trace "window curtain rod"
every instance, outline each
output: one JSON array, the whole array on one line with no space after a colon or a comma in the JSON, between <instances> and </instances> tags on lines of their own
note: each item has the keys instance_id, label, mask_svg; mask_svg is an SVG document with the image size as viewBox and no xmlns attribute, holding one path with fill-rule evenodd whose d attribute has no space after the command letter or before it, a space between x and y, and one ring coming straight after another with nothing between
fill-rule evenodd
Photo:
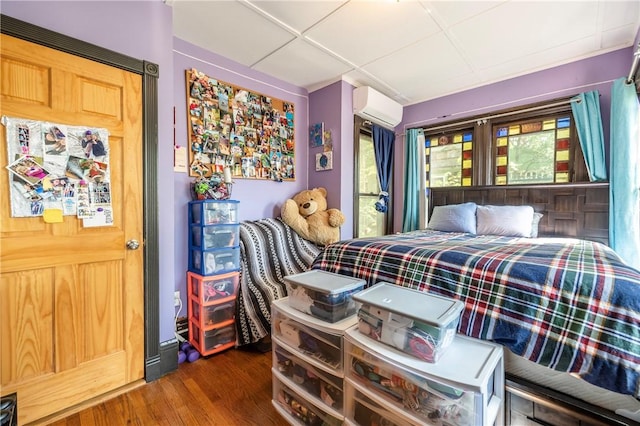
<instances>
[{"instance_id":1,"label":"window curtain rod","mask_svg":"<svg viewBox=\"0 0 640 426\"><path fill-rule=\"evenodd\" d=\"M634 57L632 64L626 83L629 84L635 81L635 75L637 71L638 65L640 61L640 43L639 43L636 50L633 55Z\"/></svg>"},{"instance_id":2,"label":"window curtain rod","mask_svg":"<svg viewBox=\"0 0 640 426\"><path fill-rule=\"evenodd\" d=\"M555 103L542 105L503 113L486 116L474 119L471 119L463 121L459 121L444 125L433 127L417 127L421 129L426 129L430 131L434 131L445 128L449 128L453 125L463 125L472 123L481 124L485 124L488 120L498 118L545 109L552 107L566 105L575 102L571 99L566 99L566 100L557 102Z\"/></svg>"}]
</instances>

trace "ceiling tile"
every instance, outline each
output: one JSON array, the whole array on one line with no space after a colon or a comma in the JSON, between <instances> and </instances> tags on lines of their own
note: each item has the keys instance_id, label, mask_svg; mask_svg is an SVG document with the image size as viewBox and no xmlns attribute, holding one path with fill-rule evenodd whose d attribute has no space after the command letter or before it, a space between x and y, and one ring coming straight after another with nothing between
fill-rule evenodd
<instances>
[{"instance_id":1,"label":"ceiling tile","mask_svg":"<svg viewBox=\"0 0 640 426\"><path fill-rule=\"evenodd\" d=\"M447 80L457 76L469 74L470 69L443 33L439 33L427 39L403 49L363 67L364 70L390 84L396 90L403 93L408 93L419 85L430 85L437 84L446 85Z\"/></svg>"},{"instance_id":2,"label":"ceiling tile","mask_svg":"<svg viewBox=\"0 0 640 426\"><path fill-rule=\"evenodd\" d=\"M632 25L637 25L640 20L640 1L602 1L601 6L603 9L603 30L611 30L621 26Z\"/></svg>"},{"instance_id":3,"label":"ceiling tile","mask_svg":"<svg viewBox=\"0 0 640 426\"><path fill-rule=\"evenodd\" d=\"M294 35L238 2L224 1L196 1L181 0L173 2L173 14L174 36L243 64L249 66L293 39Z\"/></svg>"},{"instance_id":4,"label":"ceiling tile","mask_svg":"<svg viewBox=\"0 0 640 426\"><path fill-rule=\"evenodd\" d=\"M307 32L305 36L359 66L385 56L397 49L404 47L439 31L439 27L419 2L372 2L358 1L348 3Z\"/></svg>"},{"instance_id":5,"label":"ceiling tile","mask_svg":"<svg viewBox=\"0 0 640 426\"><path fill-rule=\"evenodd\" d=\"M520 58L593 35L597 24L598 2L530 2L507 2L486 12L453 27L449 30L457 45L462 46L465 56L474 67L486 68L494 64Z\"/></svg>"},{"instance_id":6,"label":"ceiling tile","mask_svg":"<svg viewBox=\"0 0 640 426\"><path fill-rule=\"evenodd\" d=\"M298 86L306 87L323 82L329 83L339 80L341 75L351 70L352 68L301 39L297 39L256 64L253 68L257 70L274 76Z\"/></svg>"},{"instance_id":7,"label":"ceiling tile","mask_svg":"<svg viewBox=\"0 0 640 426\"><path fill-rule=\"evenodd\" d=\"M252 1L247 3L260 10L292 28L298 33L302 33L311 27L326 16L331 13L345 3L345 0L341 1Z\"/></svg>"},{"instance_id":8,"label":"ceiling tile","mask_svg":"<svg viewBox=\"0 0 640 426\"><path fill-rule=\"evenodd\" d=\"M497 62L488 68L476 71L483 85L546 69L564 64L568 62L567 57L572 57L571 61L582 59L589 57L594 48L599 42L597 36L593 36L570 43L523 57L503 62Z\"/></svg>"},{"instance_id":9,"label":"ceiling tile","mask_svg":"<svg viewBox=\"0 0 640 426\"><path fill-rule=\"evenodd\" d=\"M434 17L440 24L444 25L444 29L478 15L504 3L504 0L500 1L422 1L421 3L431 12Z\"/></svg>"}]
</instances>

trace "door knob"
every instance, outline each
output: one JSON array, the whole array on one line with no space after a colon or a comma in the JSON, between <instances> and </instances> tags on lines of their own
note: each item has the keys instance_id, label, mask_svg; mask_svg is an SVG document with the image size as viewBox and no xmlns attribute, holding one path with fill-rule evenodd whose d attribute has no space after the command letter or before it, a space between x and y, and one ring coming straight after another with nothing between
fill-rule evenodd
<instances>
[{"instance_id":1,"label":"door knob","mask_svg":"<svg viewBox=\"0 0 640 426\"><path fill-rule=\"evenodd\" d=\"M138 249L140 245L138 241L134 239L127 241L126 245L128 250L134 250Z\"/></svg>"}]
</instances>

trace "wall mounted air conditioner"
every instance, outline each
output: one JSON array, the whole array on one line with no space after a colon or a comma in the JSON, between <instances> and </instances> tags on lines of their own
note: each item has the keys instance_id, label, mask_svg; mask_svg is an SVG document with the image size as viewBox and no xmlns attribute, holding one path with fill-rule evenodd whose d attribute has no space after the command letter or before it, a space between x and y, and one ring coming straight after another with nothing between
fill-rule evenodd
<instances>
[{"instance_id":1,"label":"wall mounted air conditioner","mask_svg":"<svg viewBox=\"0 0 640 426\"><path fill-rule=\"evenodd\" d=\"M402 121L403 109L402 105L390 98L368 86L364 86L353 89L353 104L354 114L381 126L392 129Z\"/></svg>"}]
</instances>

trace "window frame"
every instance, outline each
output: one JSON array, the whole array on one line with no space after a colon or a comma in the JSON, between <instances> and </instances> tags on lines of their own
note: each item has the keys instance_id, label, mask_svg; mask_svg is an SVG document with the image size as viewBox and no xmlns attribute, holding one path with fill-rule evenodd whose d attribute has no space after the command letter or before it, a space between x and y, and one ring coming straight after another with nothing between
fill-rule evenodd
<instances>
[{"instance_id":1,"label":"window frame","mask_svg":"<svg viewBox=\"0 0 640 426\"><path fill-rule=\"evenodd\" d=\"M573 96L499 111L491 115L479 116L453 121L435 126L421 126L426 138L442 133L449 133L473 128L473 166L471 187L478 186L494 186L502 188L509 188L525 185L558 185L589 182L589 177L581 147L578 138L570 102ZM569 115L571 119L570 132L570 171L569 182L530 184L517 184L495 185L497 148L494 136L494 128L507 126L511 123L541 120L544 116L548 118L557 117L561 115Z\"/></svg>"},{"instance_id":2,"label":"window frame","mask_svg":"<svg viewBox=\"0 0 640 426\"><path fill-rule=\"evenodd\" d=\"M356 238L359 234L359 226L360 196L366 196L373 195L377 196L380 194L360 193L359 178L360 166L359 161L360 139L360 134L367 134L373 141L373 136L370 122L354 114L354 152L353 156L354 160L354 170L353 177L354 181L353 202L353 234ZM394 166L392 163L392 167L389 185L389 199L386 213L378 213L386 215L383 222L383 235L388 235L393 229L393 194ZM380 184L378 180L378 189Z\"/></svg>"}]
</instances>

